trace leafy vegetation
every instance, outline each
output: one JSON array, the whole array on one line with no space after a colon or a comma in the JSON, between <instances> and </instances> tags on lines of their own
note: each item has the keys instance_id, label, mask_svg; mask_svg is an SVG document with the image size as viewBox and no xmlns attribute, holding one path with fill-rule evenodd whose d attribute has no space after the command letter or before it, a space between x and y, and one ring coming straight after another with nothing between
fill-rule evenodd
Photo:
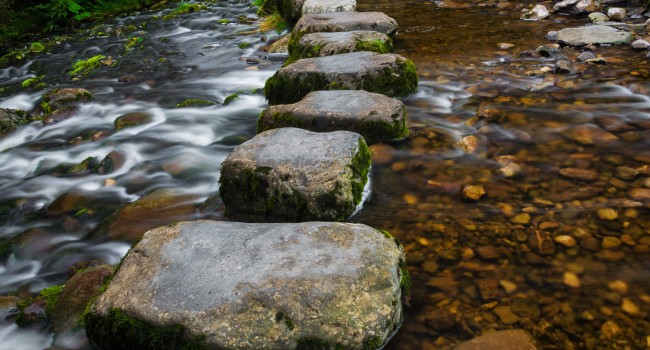
<instances>
[{"instance_id":1,"label":"leafy vegetation","mask_svg":"<svg viewBox=\"0 0 650 350\"><path fill-rule=\"evenodd\" d=\"M70 28L85 20L94 20L129 11L150 7L157 4L169 2L171 0L0 0L0 45L5 45L31 34L50 31L63 28Z\"/></svg>"}]
</instances>

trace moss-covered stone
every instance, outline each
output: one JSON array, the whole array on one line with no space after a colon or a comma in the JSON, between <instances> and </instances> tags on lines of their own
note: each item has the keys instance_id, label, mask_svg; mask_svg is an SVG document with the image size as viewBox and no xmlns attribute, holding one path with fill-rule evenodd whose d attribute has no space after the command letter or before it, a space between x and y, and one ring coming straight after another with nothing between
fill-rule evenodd
<instances>
[{"instance_id":1,"label":"moss-covered stone","mask_svg":"<svg viewBox=\"0 0 650 350\"><path fill-rule=\"evenodd\" d=\"M345 54L299 60L295 63L281 69L268 79L265 85L265 93L270 105L293 103L297 102L310 92L320 90L364 90L378 93L393 97L405 96L416 91L418 82L414 64L409 60L401 56L393 54L379 54L371 52L364 51Z\"/></svg>"},{"instance_id":2,"label":"moss-covered stone","mask_svg":"<svg viewBox=\"0 0 650 350\"><path fill-rule=\"evenodd\" d=\"M85 60L80 60L74 63L71 68L69 75L74 76L81 75L85 76L101 65L101 61L107 57L103 55L97 55Z\"/></svg>"},{"instance_id":3,"label":"moss-covered stone","mask_svg":"<svg viewBox=\"0 0 650 350\"><path fill-rule=\"evenodd\" d=\"M5 135L14 131L18 128L24 125L31 123L34 119L27 112L20 110L8 109L0 108L0 137Z\"/></svg>"},{"instance_id":4,"label":"moss-covered stone","mask_svg":"<svg viewBox=\"0 0 650 350\"><path fill-rule=\"evenodd\" d=\"M365 30L356 30L358 31L340 32L336 32L312 33L301 36L297 41L294 37L289 47L289 51L290 55L284 65L284 67L300 59L305 58L320 57L345 53L364 51L376 52L381 54L392 52L393 48L392 40L389 36L375 31Z\"/></svg>"},{"instance_id":5,"label":"moss-covered stone","mask_svg":"<svg viewBox=\"0 0 650 350\"><path fill-rule=\"evenodd\" d=\"M214 103L216 102L206 100L198 99L187 99L182 102L176 104L176 108L195 107L208 106L216 104Z\"/></svg>"},{"instance_id":6,"label":"moss-covered stone","mask_svg":"<svg viewBox=\"0 0 650 350\"><path fill-rule=\"evenodd\" d=\"M48 114L53 112L58 109L92 99L92 95L89 90L78 88L67 88L61 89L57 88L51 90L44 95L41 105L44 114Z\"/></svg>"},{"instance_id":7,"label":"moss-covered stone","mask_svg":"<svg viewBox=\"0 0 650 350\"><path fill-rule=\"evenodd\" d=\"M237 147L223 163L220 180L220 194L225 205L225 215L230 219L249 221L291 221L322 220L341 221L347 219L361 202L364 187L367 182L371 158L367 145L360 135L343 131L320 134L293 128L282 128L268 131Z\"/></svg>"},{"instance_id":8,"label":"moss-covered stone","mask_svg":"<svg viewBox=\"0 0 650 350\"><path fill-rule=\"evenodd\" d=\"M127 128L145 124L151 122L152 116L149 114L141 112L132 112L119 116L114 122L114 130L117 131Z\"/></svg>"}]
</instances>

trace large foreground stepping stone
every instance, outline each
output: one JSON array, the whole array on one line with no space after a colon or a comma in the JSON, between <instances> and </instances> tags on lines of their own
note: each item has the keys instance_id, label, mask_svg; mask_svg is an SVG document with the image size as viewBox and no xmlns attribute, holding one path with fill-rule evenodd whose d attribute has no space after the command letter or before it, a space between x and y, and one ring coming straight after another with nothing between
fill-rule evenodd
<instances>
[{"instance_id":1,"label":"large foreground stepping stone","mask_svg":"<svg viewBox=\"0 0 650 350\"><path fill-rule=\"evenodd\" d=\"M596 44L613 44L617 45L626 44L631 42L635 39L631 33L613 28L609 26L597 25L589 26L574 28L566 28L559 31L557 41L560 43L571 46L582 46Z\"/></svg>"},{"instance_id":2,"label":"large foreground stepping stone","mask_svg":"<svg viewBox=\"0 0 650 350\"><path fill-rule=\"evenodd\" d=\"M102 349L379 349L399 327L402 319L402 289L407 287L409 279L405 268L403 251L396 242L373 228L359 224L318 222L294 224L254 224L208 221L194 221L153 229L128 253L106 291L93 303L85 320L85 328L91 343Z\"/></svg>"},{"instance_id":3,"label":"large foreground stepping stone","mask_svg":"<svg viewBox=\"0 0 650 350\"><path fill-rule=\"evenodd\" d=\"M392 18L381 12L336 12L327 14L311 15L305 15L300 18L294 27L290 38L289 49L292 53L292 48L295 42L306 34L324 32L344 32L360 30L365 30L376 31L391 36L397 32L398 28L397 22Z\"/></svg>"},{"instance_id":4,"label":"large foreground stepping stone","mask_svg":"<svg viewBox=\"0 0 650 350\"><path fill-rule=\"evenodd\" d=\"M295 128L283 128L266 131L237 147L223 162L220 180L220 194L225 205L225 217L230 220L265 222L306 221L312 220L343 221L352 215L362 200L371 161L371 156L365 141L359 134L347 131L340 131L328 133L317 133Z\"/></svg>"},{"instance_id":5,"label":"large foreground stepping stone","mask_svg":"<svg viewBox=\"0 0 650 350\"><path fill-rule=\"evenodd\" d=\"M303 58L320 57L359 51L370 51L380 53L388 53L393 51L393 43L391 38L384 34L376 31L359 30L359 31L324 33L315 33L307 34L302 37L293 45L292 50L288 59L285 63L285 66Z\"/></svg>"},{"instance_id":6,"label":"large foreground stepping stone","mask_svg":"<svg viewBox=\"0 0 650 350\"><path fill-rule=\"evenodd\" d=\"M386 142L400 140L408 136L409 131L406 125L406 109L401 101L379 94L358 90L340 90L336 91L316 91L310 93L298 103L286 105L277 105L267 108L260 116L258 123L258 133L275 128L296 127L319 132L345 130L356 132L362 135L368 143Z\"/></svg>"},{"instance_id":7,"label":"large foreground stepping stone","mask_svg":"<svg viewBox=\"0 0 650 350\"><path fill-rule=\"evenodd\" d=\"M408 58L395 54L378 54L374 52L362 51L331 56L303 59L281 69L266 81L265 93L270 105L297 102L310 92L320 90L364 90L383 94L392 97L406 96L416 91L417 87L417 76L414 64Z\"/></svg>"}]
</instances>

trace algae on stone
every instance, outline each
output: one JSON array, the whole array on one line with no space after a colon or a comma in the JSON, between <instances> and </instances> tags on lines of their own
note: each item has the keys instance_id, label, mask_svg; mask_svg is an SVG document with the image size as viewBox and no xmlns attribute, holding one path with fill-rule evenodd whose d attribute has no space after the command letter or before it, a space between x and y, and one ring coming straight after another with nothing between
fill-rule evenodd
<instances>
[{"instance_id":1,"label":"algae on stone","mask_svg":"<svg viewBox=\"0 0 650 350\"><path fill-rule=\"evenodd\" d=\"M356 30L358 31L340 32L311 33L303 36L292 44L290 48L290 55L284 65L284 67L300 59L305 58L328 56L337 54L354 52L359 51L370 51L382 54L392 52L393 48L392 39L388 36L379 32L367 30Z\"/></svg>"}]
</instances>

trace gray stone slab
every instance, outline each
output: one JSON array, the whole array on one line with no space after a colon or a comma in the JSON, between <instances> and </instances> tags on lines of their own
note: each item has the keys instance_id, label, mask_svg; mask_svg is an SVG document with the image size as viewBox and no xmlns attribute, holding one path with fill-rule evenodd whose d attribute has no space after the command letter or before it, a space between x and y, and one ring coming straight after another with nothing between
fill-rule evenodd
<instances>
[{"instance_id":1,"label":"gray stone slab","mask_svg":"<svg viewBox=\"0 0 650 350\"><path fill-rule=\"evenodd\" d=\"M360 31L321 33L312 33L304 35L296 42L292 46L289 59L285 62L285 66L303 58L320 57L360 51L370 51L380 53L389 53L393 51L393 43L391 38L384 34L376 31L358 30Z\"/></svg>"},{"instance_id":2,"label":"gray stone slab","mask_svg":"<svg viewBox=\"0 0 650 350\"><path fill-rule=\"evenodd\" d=\"M356 9L356 0L305 0L302 7L302 15L313 14L320 14L338 12L354 12Z\"/></svg>"},{"instance_id":3,"label":"gray stone slab","mask_svg":"<svg viewBox=\"0 0 650 350\"><path fill-rule=\"evenodd\" d=\"M381 12L337 12L317 15L305 15L300 18L294 27L292 34L292 40L297 40L305 34L321 32L343 32L359 30L367 30L376 31L391 36L397 32L398 28L397 22L392 18Z\"/></svg>"},{"instance_id":4,"label":"gray stone slab","mask_svg":"<svg viewBox=\"0 0 650 350\"><path fill-rule=\"evenodd\" d=\"M281 128L264 132L235 148L223 163L220 181L220 193L225 205L225 215L230 220L265 222L295 222L313 220L342 221L350 217L361 203L371 161L370 153L364 140L359 134L347 131L341 131L326 133L318 133L296 128Z\"/></svg>"},{"instance_id":5,"label":"gray stone slab","mask_svg":"<svg viewBox=\"0 0 650 350\"><path fill-rule=\"evenodd\" d=\"M560 43L572 46L582 46L594 44L612 44L617 45L630 43L634 38L631 33L616 29L609 26L599 25L588 26L575 28L566 28L558 31L558 37L557 41Z\"/></svg>"},{"instance_id":6,"label":"gray stone slab","mask_svg":"<svg viewBox=\"0 0 650 350\"><path fill-rule=\"evenodd\" d=\"M368 143L385 142L400 140L408 136L408 129L406 125L406 109L401 101L379 94L358 90L339 90L335 91L316 91L310 93L298 103L285 105L277 105L267 108L260 116L258 123L258 133L275 128L296 127L318 132L345 130L356 132L362 135Z\"/></svg>"},{"instance_id":7,"label":"gray stone slab","mask_svg":"<svg viewBox=\"0 0 650 350\"><path fill-rule=\"evenodd\" d=\"M417 87L417 74L413 63L402 56L394 54L378 54L374 52L363 51L322 57L302 59L277 71L274 76L268 79L265 86L265 95L271 105L292 103L299 102L308 92L322 90L364 90L383 94L392 97L406 96L416 91Z\"/></svg>"},{"instance_id":8,"label":"gray stone slab","mask_svg":"<svg viewBox=\"0 0 650 350\"><path fill-rule=\"evenodd\" d=\"M316 222L295 224L255 224L209 221L181 222L152 230L128 253L106 291L93 303L85 320L85 328L91 342L100 349L189 348L236 349L330 349L341 347L348 349L379 349L399 327L402 319L401 288L406 280L403 250L396 242L373 228L360 224Z\"/></svg>"},{"instance_id":9,"label":"gray stone slab","mask_svg":"<svg viewBox=\"0 0 650 350\"><path fill-rule=\"evenodd\" d=\"M275 1L277 9L282 18L291 23L294 23L300 19L302 15L302 7L305 1L306 0L268 0L271 1Z\"/></svg>"}]
</instances>

